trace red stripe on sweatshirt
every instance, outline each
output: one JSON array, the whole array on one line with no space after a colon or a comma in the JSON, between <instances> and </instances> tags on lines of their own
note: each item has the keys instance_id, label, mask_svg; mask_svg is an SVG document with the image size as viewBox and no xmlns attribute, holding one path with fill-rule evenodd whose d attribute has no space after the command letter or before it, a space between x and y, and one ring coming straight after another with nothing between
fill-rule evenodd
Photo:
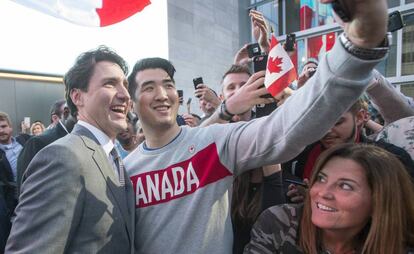
<instances>
[{"instance_id":1,"label":"red stripe on sweatshirt","mask_svg":"<svg viewBox=\"0 0 414 254\"><path fill-rule=\"evenodd\" d=\"M203 187L216 182L232 174L220 161L217 150L216 144L212 143L189 159L170 166L164 169L157 170L131 176L130 178L133 184L134 191L136 196L136 207L139 208L151 206L171 201L191 194Z\"/></svg>"}]
</instances>

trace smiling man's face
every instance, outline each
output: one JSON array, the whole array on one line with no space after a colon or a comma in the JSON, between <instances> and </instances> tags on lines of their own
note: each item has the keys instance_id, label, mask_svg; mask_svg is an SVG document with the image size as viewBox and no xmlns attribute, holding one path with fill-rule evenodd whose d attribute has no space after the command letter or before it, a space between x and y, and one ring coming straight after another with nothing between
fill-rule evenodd
<instances>
[{"instance_id":1,"label":"smiling man's face","mask_svg":"<svg viewBox=\"0 0 414 254\"><path fill-rule=\"evenodd\" d=\"M176 125L176 121L179 105L179 100L177 91L174 83L171 77L167 73L167 72L160 68L156 68L154 69L146 69L138 72L135 78L137 88L135 92L136 104L136 111L143 126L147 126L148 128L161 129L168 129Z\"/></svg>"}]
</instances>

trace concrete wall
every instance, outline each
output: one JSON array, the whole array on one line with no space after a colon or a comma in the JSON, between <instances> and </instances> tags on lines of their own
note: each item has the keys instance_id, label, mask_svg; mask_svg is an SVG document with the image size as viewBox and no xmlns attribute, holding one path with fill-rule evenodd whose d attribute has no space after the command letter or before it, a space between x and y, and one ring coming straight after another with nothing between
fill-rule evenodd
<instances>
[{"instance_id":1,"label":"concrete wall","mask_svg":"<svg viewBox=\"0 0 414 254\"><path fill-rule=\"evenodd\" d=\"M223 0L196 0L192 1L184 0L168 0L169 58L175 66L177 71L175 78L178 89L184 90L184 105L188 98L192 96L192 112L200 113L198 106L198 101L194 96L194 90L192 78L202 76L205 83L218 92L221 90L220 85L221 78L225 71L229 68L232 63L234 55L240 47L239 21L239 1L235 0L221 1ZM185 112L184 107L179 112Z\"/></svg>"},{"instance_id":2,"label":"concrete wall","mask_svg":"<svg viewBox=\"0 0 414 254\"><path fill-rule=\"evenodd\" d=\"M47 126L50 122L49 110L51 106L56 100L64 98L64 88L63 84L34 81L27 80L9 79L0 78L0 111L8 113L12 121L15 134L20 131L20 124L24 117L30 117L32 124L36 119L41 121Z\"/></svg>"}]
</instances>

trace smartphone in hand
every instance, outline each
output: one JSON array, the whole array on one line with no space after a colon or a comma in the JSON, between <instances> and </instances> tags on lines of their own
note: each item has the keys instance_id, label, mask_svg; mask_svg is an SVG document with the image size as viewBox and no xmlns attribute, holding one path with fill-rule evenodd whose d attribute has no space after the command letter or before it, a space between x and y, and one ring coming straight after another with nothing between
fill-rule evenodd
<instances>
[{"instance_id":1,"label":"smartphone in hand","mask_svg":"<svg viewBox=\"0 0 414 254\"><path fill-rule=\"evenodd\" d=\"M250 43L252 44L248 44L247 49L248 53L248 57L251 58L256 56L261 55L261 51L260 47L258 43Z\"/></svg>"},{"instance_id":2,"label":"smartphone in hand","mask_svg":"<svg viewBox=\"0 0 414 254\"><path fill-rule=\"evenodd\" d=\"M259 56L255 56L253 59L253 69L255 73L261 71L266 70L267 67L268 55L261 55ZM272 98L272 97L268 92L268 94L261 96L263 98ZM263 84L264 85L259 88L261 88L265 85Z\"/></svg>"},{"instance_id":3,"label":"smartphone in hand","mask_svg":"<svg viewBox=\"0 0 414 254\"><path fill-rule=\"evenodd\" d=\"M204 83L202 77L198 77L193 79L194 88L197 89L197 87L199 84L203 84ZM197 96L198 99L200 96Z\"/></svg>"},{"instance_id":4,"label":"smartphone in hand","mask_svg":"<svg viewBox=\"0 0 414 254\"><path fill-rule=\"evenodd\" d=\"M393 32L397 31L402 28L404 27L404 23L400 12L398 10L389 14L388 25L388 32Z\"/></svg>"},{"instance_id":5,"label":"smartphone in hand","mask_svg":"<svg viewBox=\"0 0 414 254\"><path fill-rule=\"evenodd\" d=\"M182 105L183 103L183 90L177 90L178 95L179 99L179 104Z\"/></svg>"},{"instance_id":6,"label":"smartphone in hand","mask_svg":"<svg viewBox=\"0 0 414 254\"><path fill-rule=\"evenodd\" d=\"M287 52L291 52L294 51L294 46L296 42L296 35L293 33L286 35L286 39L285 43L284 48Z\"/></svg>"}]
</instances>

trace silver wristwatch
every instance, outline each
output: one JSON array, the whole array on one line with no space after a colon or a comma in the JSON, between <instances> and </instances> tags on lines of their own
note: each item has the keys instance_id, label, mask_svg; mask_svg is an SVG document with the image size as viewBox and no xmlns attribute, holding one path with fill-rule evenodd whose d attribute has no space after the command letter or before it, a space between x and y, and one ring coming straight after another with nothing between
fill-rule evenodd
<instances>
[{"instance_id":1,"label":"silver wristwatch","mask_svg":"<svg viewBox=\"0 0 414 254\"><path fill-rule=\"evenodd\" d=\"M358 58L365 60L377 60L383 58L388 52L392 41L392 37L391 33L387 33L387 35L384 40L378 47L372 48L361 48L353 44L349 39L346 34L346 33L343 32L339 37L339 39L343 47L351 54Z\"/></svg>"}]
</instances>

